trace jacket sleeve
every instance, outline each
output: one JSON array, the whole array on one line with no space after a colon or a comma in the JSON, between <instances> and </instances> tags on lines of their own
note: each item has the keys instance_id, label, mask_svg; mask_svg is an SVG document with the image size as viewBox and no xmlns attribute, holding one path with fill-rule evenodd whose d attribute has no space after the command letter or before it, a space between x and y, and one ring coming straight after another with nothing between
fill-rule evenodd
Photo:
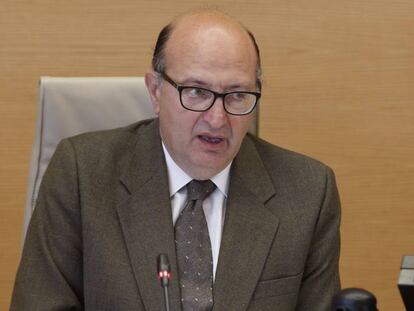
<instances>
[{"instance_id":1,"label":"jacket sleeve","mask_svg":"<svg viewBox=\"0 0 414 311\"><path fill-rule=\"evenodd\" d=\"M320 212L313 236L312 241L305 268L296 311L330 311L332 307L332 297L340 290L339 267L340 239L340 202L335 180L334 173L328 167L326 178L325 194L321 205Z\"/></svg>"},{"instance_id":2,"label":"jacket sleeve","mask_svg":"<svg viewBox=\"0 0 414 311\"><path fill-rule=\"evenodd\" d=\"M21 260L16 277L10 310L15 311L83 310L82 243L80 203L78 188L76 157L74 150L69 140L64 140L59 144L44 176L33 215L29 227Z\"/></svg>"}]
</instances>

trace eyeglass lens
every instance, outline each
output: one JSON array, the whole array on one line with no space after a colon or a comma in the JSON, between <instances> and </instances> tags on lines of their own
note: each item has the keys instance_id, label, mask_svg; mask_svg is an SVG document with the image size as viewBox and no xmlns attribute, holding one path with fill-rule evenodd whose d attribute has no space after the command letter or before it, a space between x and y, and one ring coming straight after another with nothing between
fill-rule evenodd
<instances>
[{"instance_id":1,"label":"eyeglass lens","mask_svg":"<svg viewBox=\"0 0 414 311\"><path fill-rule=\"evenodd\" d=\"M216 95L211 91L205 89L192 87L183 87L181 93L181 100L183 105L188 109L198 111L203 111L209 109L216 99ZM227 93L224 97L224 104L227 111L234 114L244 114L250 111L254 106L256 102L256 96L253 94L241 92L233 92L231 93Z\"/></svg>"}]
</instances>

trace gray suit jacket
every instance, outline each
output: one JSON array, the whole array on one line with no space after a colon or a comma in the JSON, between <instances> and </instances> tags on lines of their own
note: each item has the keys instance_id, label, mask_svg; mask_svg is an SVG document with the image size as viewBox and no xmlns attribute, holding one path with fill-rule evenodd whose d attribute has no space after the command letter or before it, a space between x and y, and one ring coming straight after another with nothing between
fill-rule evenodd
<instances>
[{"instance_id":1,"label":"gray suit jacket","mask_svg":"<svg viewBox=\"0 0 414 311\"><path fill-rule=\"evenodd\" d=\"M82 135L61 141L44 177L35 211L29 229L13 293L11 310L118 310L163 311L163 297L156 271L156 260L159 253L168 253L172 268L172 279L170 287L171 310L180 311L180 302L172 219L169 196L167 171L158 130L158 121L148 120L125 128ZM289 311L329 311L332 296L339 290L338 264L340 207L333 173L328 167L314 160L274 146L248 135L232 165L229 194L214 290L214 311Z\"/></svg>"}]
</instances>

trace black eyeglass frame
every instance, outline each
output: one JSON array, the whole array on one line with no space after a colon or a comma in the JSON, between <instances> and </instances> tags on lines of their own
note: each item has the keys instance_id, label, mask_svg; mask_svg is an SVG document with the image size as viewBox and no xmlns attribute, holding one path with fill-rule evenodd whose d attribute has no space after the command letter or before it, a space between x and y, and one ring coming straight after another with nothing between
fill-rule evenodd
<instances>
[{"instance_id":1,"label":"black eyeglass frame","mask_svg":"<svg viewBox=\"0 0 414 311\"><path fill-rule=\"evenodd\" d=\"M255 108L258 103L262 93L246 91L235 91L223 93L219 93L202 87L194 86L187 86L181 85L177 83L168 76L164 71L158 74L160 74L163 79L169 83L175 88L176 88L179 93L180 102L183 108L192 111L197 112L201 112L208 111L215 103L217 98L223 98L223 107L226 112L231 115L241 116L250 114ZM210 92L215 96L210 106L205 109L199 110L201 109L191 109L185 106L182 101L182 91L185 89L190 89L190 88L194 89L194 88ZM256 98L254 105L247 112L241 113L233 113L228 111L225 104L225 97L228 95L235 94L238 93L254 95Z\"/></svg>"}]
</instances>

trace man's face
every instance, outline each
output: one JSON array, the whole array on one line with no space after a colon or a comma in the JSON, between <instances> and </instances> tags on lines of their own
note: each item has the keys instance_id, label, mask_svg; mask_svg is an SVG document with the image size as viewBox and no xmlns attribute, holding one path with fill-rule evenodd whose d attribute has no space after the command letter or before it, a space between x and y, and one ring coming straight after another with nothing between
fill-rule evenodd
<instances>
[{"instance_id":1,"label":"man's face","mask_svg":"<svg viewBox=\"0 0 414 311\"><path fill-rule=\"evenodd\" d=\"M174 160L187 174L196 179L207 179L217 174L229 164L238 152L242 141L249 127L253 114L238 116L227 114L224 109L222 99L217 99L214 105L206 112L195 112L187 110L181 106L178 91L166 81L160 80L151 95L155 111L159 115L160 125L160 133L167 149ZM177 83L184 86L198 86L222 93L238 90L245 91L256 91L256 55L252 45L244 31L239 31L218 26L189 30L188 26L182 30L178 26L173 32L167 44L166 51L166 74ZM155 80L155 73L150 73Z\"/></svg>"}]
</instances>

